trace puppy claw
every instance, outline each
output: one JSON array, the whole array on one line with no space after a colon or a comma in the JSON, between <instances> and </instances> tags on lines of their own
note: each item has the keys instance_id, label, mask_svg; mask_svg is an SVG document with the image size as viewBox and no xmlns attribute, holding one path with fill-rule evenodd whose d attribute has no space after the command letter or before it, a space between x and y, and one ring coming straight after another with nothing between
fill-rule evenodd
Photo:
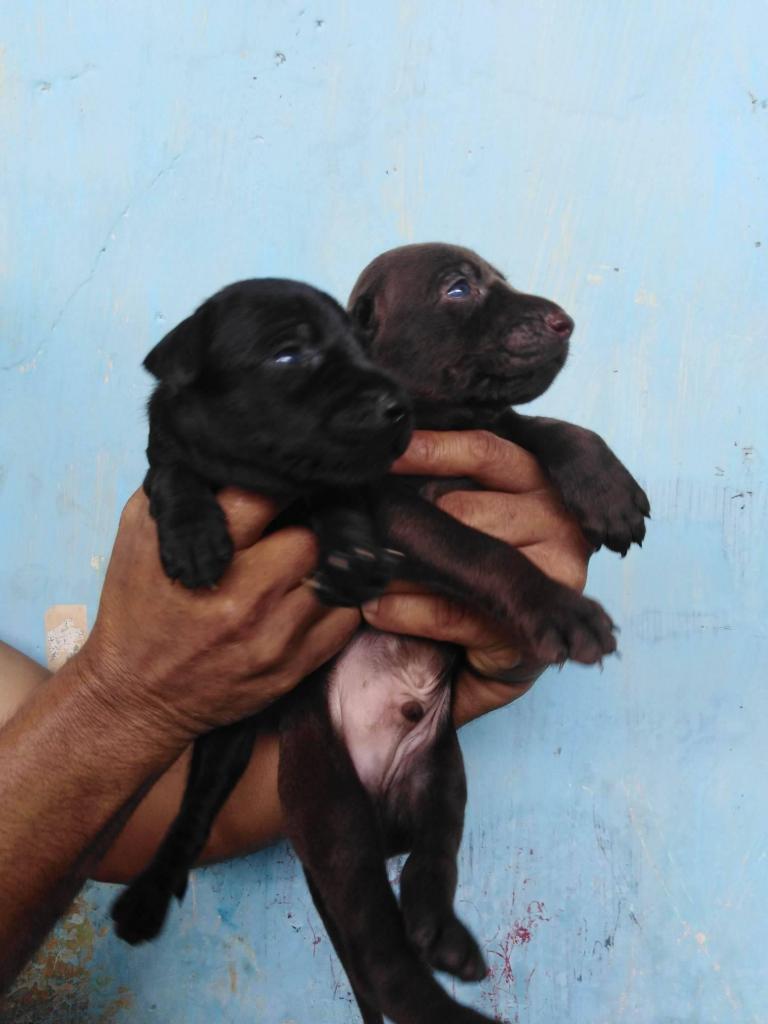
<instances>
[{"instance_id":1,"label":"puppy claw","mask_svg":"<svg viewBox=\"0 0 768 1024\"><path fill-rule=\"evenodd\" d=\"M402 559L406 557L405 553L396 549L390 548L384 548L385 553L395 558Z\"/></svg>"},{"instance_id":2,"label":"puppy claw","mask_svg":"<svg viewBox=\"0 0 768 1024\"><path fill-rule=\"evenodd\" d=\"M597 664L606 656L615 652L617 644L614 624L602 607L590 599L563 588L554 600L550 600L539 609L535 621L528 627L528 640L539 659L547 664L560 664L570 659L583 664Z\"/></svg>"},{"instance_id":3,"label":"puppy claw","mask_svg":"<svg viewBox=\"0 0 768 1024\"><path fill-rule=\"evenodd\" d=\"M645 519L649 518L650 506L647 496L623 465L606 449L598 469L584 460L572 460L551 474L566 507L577 520L587 540L596 552L602 545L624 556L634 542L640 544L646 533Z\"/></svg>"},{"instance_id":4,"label":"puppy claw","mask_svg":"<svg viewBox=\"0 0 768 1024\"><path fill-rule=\"evenodd\" d=\"M321 556L320 563L314 575L312 584L319 599L329 606L353 607L358 606L380 595L386 587L392 575L395 562L393 555L384 549L375 549L358 545L347 551L334 550Z\"/></svg>"},{"instance_id":5,"label":"puppy claw","mask_svg":"<svg viewBox=\"0 0 768 1024\"><path fill-rule=\"evenodd\" d=\"M375 553L369 549L360 547L355 547L352 552L365 561L375 561L376 557Z\"/></svg>"}]
</instances>

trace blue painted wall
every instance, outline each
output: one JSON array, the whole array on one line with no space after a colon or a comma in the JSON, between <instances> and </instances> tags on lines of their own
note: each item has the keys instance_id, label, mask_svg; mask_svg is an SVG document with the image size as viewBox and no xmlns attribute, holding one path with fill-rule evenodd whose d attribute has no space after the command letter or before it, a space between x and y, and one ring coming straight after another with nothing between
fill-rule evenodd
<instances>
[{"instance_id":1,"label":"blue painted wall","mask_svg":"<svg viewBox=\"0 0 768 1024\"><path fill-rule=\"evenodd\" d=\"M648 487L655 511L648 543L623 562L600 555L589 582L621 624L622 657L599 672L573 668L545 677L526 700L463 731L471 791L458 901L488 952L493 976L459 995L509 1022L728 1024L768 1021L764 917L768 894L766 627L766 395L768 391L768 8L751 0L588 0L362 3L327 0L256 1L3 2L0 107L4 193L0 218L1 326L0 628L5 639L42 658L44 609L57 602L86 603L92 620L120 506L142 477L147 380L138 367L147 349L202 298L230 280L265 273L306 278L344 298L359 269L379 250L409 240L446 239L474 246L522 287L558 299L578 324L570 366L539 407L602 431ZM161 942L148 950L127 951L105 929L109 888L92 886L19 987L5 1018L15 1024L355 1021L355 1010L289 850L280 847L235 864L197 872L190 895Z\"/></svg>"}]
</instances>

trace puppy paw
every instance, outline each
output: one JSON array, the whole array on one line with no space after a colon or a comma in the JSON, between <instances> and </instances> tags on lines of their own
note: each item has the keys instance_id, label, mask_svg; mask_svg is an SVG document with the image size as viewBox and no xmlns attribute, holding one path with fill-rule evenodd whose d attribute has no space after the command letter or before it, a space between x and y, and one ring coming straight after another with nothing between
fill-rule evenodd
<instances>
[{"instance_id":1,"label":"puppy paw","mask_svg":"<svg viewBox=\"0 0 768 1024\"><path fill-rule=\"evenodd\" d=\"M597 473L592 465L582 466L578 461L560 467L553 477L566 507L576 518L586 538L597 551L602 545L624 556L634 542L641 546L646 532L645 520L650 514L650 505L646 494L622 464L612 456L610 464Z\"/></svg>"},{"instance_id":2,"label":"puppy paw","mask_svg":"<svg viewBox=\"0 0 768 1024\"><path fill-rule=\"evenodd\" d=\"M175 880L169 880L165 875L161 878L152 873L147 872L136 879L122 892L113 905L111 912L116 934L127 943L134 945L154 939L160 932L165 921L172 895L176 895L179 900L183 897L186 886L186 873Z\"/></svg>"},{"instance_id":3,"label":"puppy paw","mask_svg":"<svg viewBox=\"0 0 768 1024\"><path fill-rule=\"evenodd\" d=\"M216 584L224 573L232 558L234 549L223 512L217 504L206 508L196 517L160 525L159 532L161 560L166 573L172 579L177 579L187 588L210 587Z\"/></svg>"},{"instance_id":4,"label":"puppy paw","mask_svg":"<svg viewBox=\"0 0 768 1024\"><path fill-rule=\"evenodd\" d=\"M321 553L319 565L312 578L312 585L320 601L331 606L347 607L358 606L382 593L391 579L396 568L403 556L396 552L361 544L348 550L333 550Z\"/></svg>"},{"instance_id":5,"label":"puppy paw","mask_svg":"<svg viewBox=\"0 0 768 1024\"><path fill-rule=\"evenodd\" d=\"M602 661L603 657L615 652L617 647L614 624L603 608L595 601L562 587L540 607L532 605L525 610L522 628L525 639L530 646L536 659L548 664L562 663L568 660L573 660L583 664L594 664Z\"/></svg>"},{"instance_id":6,"label":"puppy paw","mask_svg":"<svg viewBox=\"0 0 768 1024\"><path fill-rule=\"evenodd\" d=\"M496 1024L497 1018L490 1018L468 1006L454 1002L446 1007L441 1007L439 1019L439 1024Z\"/></svg>"},{"instance_id":7,"label":"puppy paw","mask_svg":"<svg viewBox=\"0 0 768 1024\"><path fill-rule=\"evenodd\" d=\"M480 981L487 975L487 965L476 941L464 924L449 910L444 916L423 906L417 912L415 908L404 910L406 929L410 942L421 956L433 969L447 972L464 981Z\"/></svg>"}]
</instances>

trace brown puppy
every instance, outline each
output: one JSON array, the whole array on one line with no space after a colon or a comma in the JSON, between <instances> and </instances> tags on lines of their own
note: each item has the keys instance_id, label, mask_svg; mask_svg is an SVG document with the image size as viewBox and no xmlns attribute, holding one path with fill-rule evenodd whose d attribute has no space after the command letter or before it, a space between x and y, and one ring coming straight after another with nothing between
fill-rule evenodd
<instances>
[{"instance_id":1,"label":"brown puppy","mask_svg":"<svg viewBox=\"0 0 768 1024\"><path fill-rule=\"evenodd\" d=\"M641 544L650 507L643 491L596 433L543 417L525 417L511 413L510 406L523 404L543 394L566 361L574 322L560 307L547 300L515 291L500 272L467 248L436 243L400 247L380 255L362 272L349 298L349 309L364 334L372 361L398 378L414 400L416 427L442 428L483 427L523 446L537 456L595 549L603 545L624 555L633 542Z\"/></svg>"},{"instance_id":2,"label":"brown puppy","mask_svg":"<svg viewBox=\"0 0 768 1024\"><path fill-rule=\"evenodd\" d=\"M425 969L426 964L472 981L484 977L485 965L476 943L452 910L466 791L461 755L450 718L450 690L459 653L449 646L364 630L317 681L303 688L283 720L279 785L291 839L304 865L311 892L351 981L365 1024L379 1024L382 1013L396 1022L475 1022L486 1018L448 998ZM556 420L520 416L509 408L543 394L565 362L574 321L552 301L514 291L500 272L468 249L441 244L406 246L381 255L361 273L348 306L374 364L389 371L410 394L417 429L483 428L517 441L536 454L596 549L603 544L622 553L644 538L648 499L597 434ZM466 485L467 481L399 479L376 491L380 530L407 558L398 573L492 612L501 621L514 622L543 661L596 661L615 648L611 624L598 605L551 582L518 553L456 522L423 500ZM410 850L400 881L400 914L383 870L386 854Z\"/></svg>"},{"instance_id":3,"label":"brown puppy","mask_svg":"<svg viewBox=\"0 0 768 1024\"><path fill-rule=\"evenodd\" d=\"M478 946L453 912L457 853L462 831L466 790L460 752L450 721L450 688L460 653L452 647L364 630L337 659L310 678L285 704L281 716L280 787L288 833L304 865L312 894L349 976L366 1024L379 1024L383 1013L396 1022L476 1022L488 1019L452 1000L434 980L430 967L446 970L466 980L479 980L486 970ZM519 441L537 454L597 547L601 542L621 551L643 536L647 501L637 485L596 434L557 421L521 417L508 407L541 395L564 364L573 321L553 302L515 292L495 269L467 250L445 245L410 246L383 255L362 273L349 305L371 359L411 393L417 427L482 427ZM591 664L616 648L611 621L598 604L551 581L514 550L451 519L426 499L464 482L392 479L346 497L360 519L367 504L373 511L371 534L402 553L395 572L490 613L515 636L523 635L542 662L574 659ZM249 753L256 720L205 736L181 812L154 865L139 882L183 887L187 869ZM401 878L401 909L397 905L385 874L386 856L410 850ZM324 574L319 592L332 601ZM334 558L336 574L345 568Z\"/></svg>"}]
</instances>

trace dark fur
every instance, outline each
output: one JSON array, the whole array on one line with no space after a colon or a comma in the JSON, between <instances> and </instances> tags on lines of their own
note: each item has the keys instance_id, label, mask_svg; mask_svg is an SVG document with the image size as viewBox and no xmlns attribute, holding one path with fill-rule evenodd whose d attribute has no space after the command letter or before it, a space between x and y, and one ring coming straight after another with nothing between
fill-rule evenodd
<instances>
[{"instance_id":1,"label":"dark fur","mask_svg":"<svg viewBox=\"0 0 768 1024\"><path fill-rule=\"evenodd\" d=\"M524 635L541 661L596 661L615 649L612 622L597 604L549 580L516 551L447 517L422 496L424 481L392 478L369 486L352 450L342 472L343 429L337 440L327 425L345 422L340 408L351 400L349 433L366 419L349 381L387 371L377 385L397 411L397 427L373 416L380 460L366 461L367 480L380 476L408 435L403 400L391 381L410 391L417 427L490 429L534 451L596 547L603 543L623 553L644 535L645 495L603 442L590 431L552 420L519 416L508 407L541 395L565 362L572 323L554 303L514 291L496 270L467 250L442 245L412 246L386 253L363 271L350 299L351 314L376 369L350 351L332 374L318 365L300 386L279 395L273 378L266 402L282 418L249 412L265 393L258 365L243 354L276 320L270 289L284 283L259 283L258 309L243 300L242 285L226 290L195 314L191 377L175 331L148 356L147 367L161 379L150 404L149 488L166 570L190 585L213 582L226 566L229 551L213 491L227 482L309 500L321 541L319 592L331 603L355 603L380 589L393 570L491 614L514 635ZM331 721L324 686L334 673L333 662L308 679L281 708L280 792L290 837L303 863L313 897L353 986L365 1023L380 1022L382 1012L397 1022L473 1022L487 1019L450 999L432 977L431 966L467 979L479 979L486 970L477 945L453 912L457 854L463 823L465 784L459 748L447 714L411 774L379 802L364 788ZM113 911L119 934L133 942L157 935L171 895L183 896L188 870L204 844L211 822L245 766L257 731L269 722L261 715L198 740L183 808L152 864L119 899ZM385 857L399 850L411 850L402 874L400 909L386 880ZM443 684L449 686L458 663L455 648L440 646ZM468 295L448 294L459 277L468 283ZM334 479L323 479L332 443ZM337 306L323 296L339 333ZM233 435L229 410L242 417ZM361 580L360 569L372 563L376 567Z\"/></svg>"}]
</instances>

